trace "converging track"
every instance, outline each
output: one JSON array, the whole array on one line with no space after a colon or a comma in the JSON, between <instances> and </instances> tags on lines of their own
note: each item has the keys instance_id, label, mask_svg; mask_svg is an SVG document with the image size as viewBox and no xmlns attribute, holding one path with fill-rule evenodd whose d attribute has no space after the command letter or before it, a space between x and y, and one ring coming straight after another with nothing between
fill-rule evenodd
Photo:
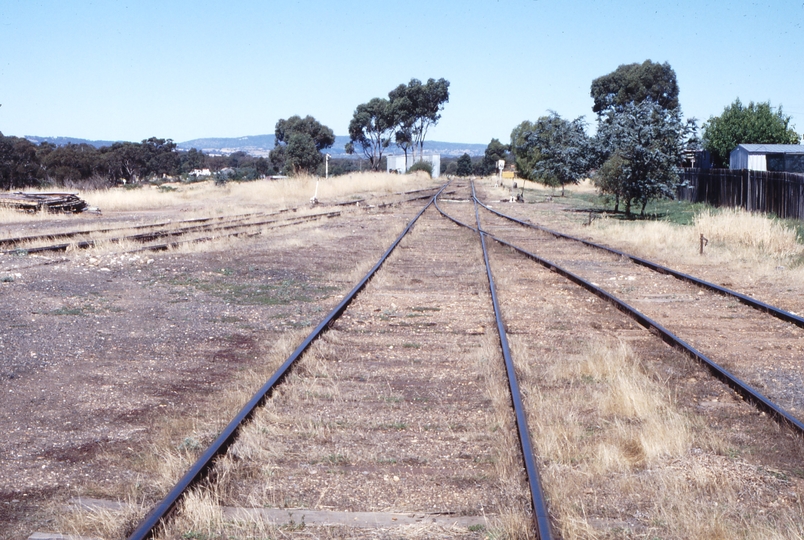
<instances>
[{"instance_id":1,"label":"converging track","mask_svg":"<svg viewBox=\"0 0 804 540\"><path fill-rule=\"evenodd\" d=\"M795 471L804 457L801 385L796 382L802 345L797 316L708 284L620 252L612 252L516 221L481 203L472 183L454 182L429 198L425 207L403 204L393 218L411 219L380 258L347 295L309 332L275 343L265 365L281 365L205 448L167 495L140 521L128 539L181 537L199 532L197 516L216 516L209 534L370 538L577 538L628 530L638 537L692 538L741 530L802 530L804 480ZM348 214L328 223L347 233L363 226ZM204 281L197 290L213 290L213 282Z\"/></svg>"},{"instance_id":2,"label":"converging track","mask_svg":"<svg viewBox=\"0 0 804 540\"><path fill-rule=\"evenodd\" d=\"M616 303L617 307L629 313L641 325L658 333L671 345L680 347L709 366L710 370L744 397L791 426L800 433L804 433L804 369L802 333L797 327L804 327L804 318L730 290L631 255L527 224L484 206L488 211L484 226L489 233L548 267L552 267L602 298ZM690 304L695 308L675 316L673 305Z\"/></svg>"},{"instance_id":3,"label":"converging track","mask_svg":"<svg viewBox=\"0 0 804 540\"><path fill-rule=\"evenodd\" d=\"M339 382L337 391L327 388L306 393L337 396L334 404L305 401L301 405L312 410L300 411L297 403L286 414L282 398L293 391L287 389L268 407L276 415L327 417L334 441L293 442L293 435L276 442L287 448L299 444L312 448L300 451L306 460L319 453L328 456L327 470L326 488L316 495L325 508L367 511L388 505L397 512L425 513L428 522L443 514L447 523L471 523L473 514L484 529L487 522L511 513L527 515L521 473L524 454L536 509L534 524L542 539L550 538L549 521L534 464L513 365L502 336L508 374L504 379L503 364L487 364L495 359L478 352L485 340L486 328L503 328L499 318L495 324L481 277L487 273L470 254L483 256L476 238L468 254L461 246L472 238L450 239L449 224L437 218L428 203L367 275L291 354L283 365L242 410L163 501L129 538L147 538L189 490L209 475L217 458L230 448L258 408L273 396L296 362L325 340L328 353L314 369ZM519 426L525 454L511 448L514 418L507 412L510 399L495 403L486 385L508 379L514 392L515 422ZM294 464L293 459L272 473L273 488L286 493L293 479L310 475L307 464ZM379 279L396 281L395 294L389 299L383 298L382 283L356 298L383 263L391 266ZM495 416L511 430L495 448L486 429ZM293 492L279 497L281 501L291 496L311 504L306 481ZM513 468L505 479L490 465L495 461L510 463L513 452ZM405 237L424 213L427 219L416 239ZM458 362L454 354L479 356L473 368ZM466 283L460 290L443 290L445 278ZM414 334L407 343L393 337L400 329ZM238 500L248 501L249 486L240 484ZM366 453L386 456L361 466ZM469 256L468 265L455 266L454 260ZM402 241L402 253L385 262ZM355 434L367 431L374 434L367 440ZM328 327L338 337L323 336ZM361 481L355 486L353 474ZM373 313L382 313L378 322Z\"/></svg>"}]
</instances>

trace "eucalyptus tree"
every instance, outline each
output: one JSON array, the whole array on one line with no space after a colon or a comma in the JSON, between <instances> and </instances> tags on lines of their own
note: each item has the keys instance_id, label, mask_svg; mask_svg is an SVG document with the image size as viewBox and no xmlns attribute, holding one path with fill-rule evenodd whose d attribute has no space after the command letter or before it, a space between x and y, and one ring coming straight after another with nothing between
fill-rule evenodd
<instances>
[{"instance_id":1,"label":"eucalyptus tree","mask_svg":"<svg viewBox=\"0 0 804 540\"><path fill-rule=\"evenodd\" d=\"M399 136L397 140L405 151L406 155L408 145L413 151L413 156L415 161L416 148L418 147L420 158L423 154L423 146L429 129L437 124L441 118L441 112L449 99L449 82L443 78L437 79L430 78L424 85L420 80L413 78L407 85L401 84L389 93L389 99L392 104L395 113Z\"/></svg>"},{"instance_id":2,"label":"eucalyptus tree","mask_svg":"<svg viewBox=\"0 0 804 540\"><path fill-rule=\"evenodd\" d=\"M350 141L346 146L346 153L353 154L359 152L368 160L373 170L379 170L383 153L391 143L398 125L398 115L392 102L383 98L373 98L367 103L358 105L354 112L348 128Z\"/></svg>"},{"instance_id":3,"label":"eucalyptus tree","mask_svg":"<svg viewBox=\"0 0 804 540\"><path fill-rule=\"evenodd\" d=\"M597 175L598 187L604 192L614 195L618 203L622 201L625 205L625 214L630 216L633 202L641 205L641 215L644 215L645 207L650 200L660 198L674 198L679 179L678 174L686 139L694 127L694 120L683 122L679 108L667 109L651 99L646 99L638 103L629 102L600 118L596 140L596 155L605 157Z\"/></svg>"},{"instance_id":4,"label":"eucalyptus tree","mask_svg":"<svg viewBox=\"0 0 804 540\"><path fill-rule=\"evenodd\" d=\"M26 139L12 136L7 137L0 133L0 189L12 190L18 188L38 185L44 176L37 154L35 145Z\"/></svg>"},{"instance_id":5,"label":"eucalyptus tree","mask_svg":"<svg viewBox=\"0 0 804 540\"><path fill-rule=\"evenodd\" d=\"M588 175L593 164L591 142L585 131L585 123L583 116L571 121L562 118L552 110L549 115L541 117L535 122L529 125L519 125L524 128L516 136L521 139L518 147L527 156L539 156L532 163L528 178L553 186L561 186L563 197L565 185L577 183Z\"/></svg>"},{"instance_id":6,"label":"eucalyptus tree","mask_svg":"<svg viewBox=\"0 0 804 540\"><path fill-rule=\"evenodd\" d=\"M678 108L679 104L678 98L679 90L675 72L667 62L660 64L647 60L641 64L637 63L620 65L616 70L608 74L597 78L592 81L590 95L594 100L593 111L599 115L605 115L608 110L621 108L630 103L639 103L649 98L666 110Z\"/></svg>"},{"instance_id":7,"label":"eucalyptus tree","mask_svg":"<svg viewBox=\"0 0 804 540\"><path fill-rule=\"evenodd\" d=\"M268 156L273 167L288 174L312 173L324 160L322 151L332 146L335 140L334 132L328 127L322 124L313 117L309 115L303 118L297 115L285 119L280 119L275 126L275 147Z\"/></svg>"}]
</instances>

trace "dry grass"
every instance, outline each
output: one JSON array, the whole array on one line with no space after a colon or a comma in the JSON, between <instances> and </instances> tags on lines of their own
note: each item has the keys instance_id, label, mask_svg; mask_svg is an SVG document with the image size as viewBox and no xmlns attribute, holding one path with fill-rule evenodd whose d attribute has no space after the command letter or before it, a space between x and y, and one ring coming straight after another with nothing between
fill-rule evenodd
<instances>
[{"instance_id":1,"label":"dry grass","mask_svg":"<svg viewBox=\"0 0 804 540\"><path fill-rule=\"evenodd\" d=\"M529 506L530 496L525 483L522 458L511 403L511 399L504 368L504 363L499 345L499 338L496 332L490 332L485 335L482 345L474 357L475 369L486 383L484 389L492 403L493 413L493 422L488 429L495 434L492 452L496 471L500 485L502 510L499 517L492 521L491 528L497 535L493 538L518 539L527 539L534 538Z\"/></svg>"},{"instance_id":2,"label":"dry grass","mask_svg":"<svg viewBox=\"0 0 804 540\"><path fill-rule=\"evenodd\" d=\"M797 232L776 220L769 219L765 215L747 212L740 209L723 209L715 212L708 209L696 215L694 227L708 238L711 246L726 250L734 249L741 253L749 253L757 257L771 257L783 260L801 254L804 248L797 240Z\"/></svg>"},{"instance_id":3,"label":"dry grass","mask_svg":"<svg viewBox=\"0 0 804 540\"><path fill-rule=\"evenodd\" d=\"M438 182L421 173L409 175L393 175L384 173L364 172L325 179L309 176L302 176L278 180L261 180L250 182L231 182L219 187L210 181L187 184L166 184L162 186L145 185L134 189L119 187L79 192L79 196L91 206L100 208L103 213L142 211L158 211L173 210L180 213L182 219L204 216L225 215L303 206L308 205L318 183L318 198L322 205L436 186ZM7 208L0 208L0 224L22 224L34 221L74 221L75 217L71 215L43 213L27 214Z\"/></svg>"},{"instance_id":4,"label":"dry grass","mask_svg":"<svg viewBox=\"0 0 804 540\"><path fill-rule=\"evenodd\" d=\"M640 537L729 539L734 538L764 538L772 530L776 538L800 539L803 525L800 515L804 508L800 500L773 501L784 488L784 481L757 472L756 467L712 452L711 445L718 445L716 433L702 438L703 428L679 409L666 387L649 376L634 353L622 342L597 341L587 344L582 354L539 361L536 380L525 374L531 392L527 397L530 425L542 464L543 478L552 513L563 538L599 539L619 537L628 530ZM530 358L524 342L516 345L516 357ZM756 512L771 505L773 510ZM705 438L710 442L700 447Z\"/></svg>"},{"instance_id":5,"label":"dry grass","mask_svg":"<svg viewBox=\"0 0 804 540\"><path fill-rule=\"evenodd\" d=\"M750 213L739 209L725 209L716 211L706 210L696 215L693 225L685 226L662 222L624 222L605 218L594 221L584 232L597 240L620 246L641 256L666 261L672 266L691 265L702 267L729 267L736 277L740 275L800 282L804 276L804 245L798 243L795 230L763 215ZM703 257L699 254L700 233L709 241Z\"/></svg>"},{"instance_id":6,"label":"dry grass","mask_svg":"<svg viewBox=\"0 0 804 540\"><path fill-rule=\"evenodd\" d=\"M79 536L86 533L86 531L92 531L93 538L113 539L124 538L142 518L147 510L138 500L129 496L118 509L109 509L100 507L88 508L76 505L70 505L60 518L65 525L64 533Z\"/></svg>"},{"instance_id":7,"label":"dry grass","mask_svg":"<svg viewBox=\"0 0 804 540\"><path fill-rule=\"evenodd\" d=\"M424 175L393 175L382 173L357 173L323 180L309 175L277 180L262 180L250 182L231 182L219 187L210 181L191 184L171 184L168 191L165 186L146 186L136 189L113 188L82 193L81 197L92 205L101 208L103 212L112 211L154 210L177 207L191 218L193 212L202 212L206 215L225 214L256 209L293 207L307 204L315 192L318 181L318 198L322 204L360 198L371 195L386 194L436 185L435 181Z\"/></svg>"},{"instance_id":8,"label":"dry grass","mask_svg":"<svg viewBox=\"0 0 804 540\"><path fill-rule=\"evenodd\" d=\"M6 207L0 206L0 224L15 223L22 221L27 222L38 221L67 220L72 216L68 214L53 214L45 212L29 213L24 213L17 210Z\"/></svg>"}]
</instances>

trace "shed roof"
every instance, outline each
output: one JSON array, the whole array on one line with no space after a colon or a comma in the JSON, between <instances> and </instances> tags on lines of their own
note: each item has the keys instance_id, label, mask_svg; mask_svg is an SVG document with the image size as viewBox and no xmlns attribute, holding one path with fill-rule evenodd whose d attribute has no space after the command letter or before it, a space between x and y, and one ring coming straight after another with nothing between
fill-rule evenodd
<instances>
[{"instance_id":1,"label":"shed roof","mask_svg":"<svg viewBox=\"0 0 804 540\"><path fill-rule=\"evenodd\" d=\"M794 144L741 144L737 147L743 149L750 153L769 154L773 153L804 154L804 145Z\"/></svg>"}]
</instances>

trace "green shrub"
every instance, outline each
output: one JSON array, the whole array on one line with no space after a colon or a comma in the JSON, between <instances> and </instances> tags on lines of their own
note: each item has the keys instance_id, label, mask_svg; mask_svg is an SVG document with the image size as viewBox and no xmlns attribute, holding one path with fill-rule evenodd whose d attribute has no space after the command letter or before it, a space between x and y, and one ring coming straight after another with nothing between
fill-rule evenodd
<instances>
[{"instance_id":1,"label":"green shrub","mask_svg":"<svg viewBox=\"0 0 804 540\"><path fill-rule=\"evenodd\" d=\"M427 173L432 178L432 164L424 161L418 161L411 166L408 170L408 174L418 171L423 171Z\"/></svg>"}]
</instances>

